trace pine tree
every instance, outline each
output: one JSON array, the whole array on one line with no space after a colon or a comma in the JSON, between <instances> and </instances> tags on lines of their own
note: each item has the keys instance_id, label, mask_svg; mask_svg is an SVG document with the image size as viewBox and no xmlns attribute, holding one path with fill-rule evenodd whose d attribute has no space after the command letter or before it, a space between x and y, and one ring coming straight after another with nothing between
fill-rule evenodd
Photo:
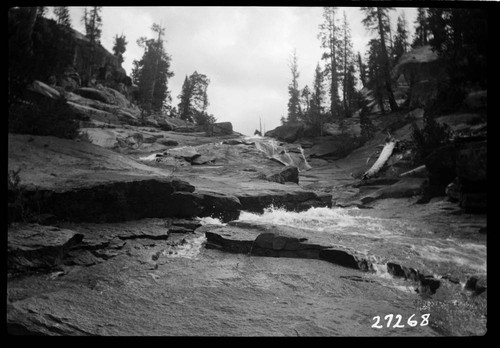
<instances>
[{"instance_id":1,"label":"pine tree","mask_svg":"<svg viewBox=\"0 0 500 348\"><path fill-rule=\"evenodd\" d=\"M47 12L47 7L45 6L38 6L37 9L37 16L38 18L45 17Z\"/></svg>"},{"instance_id":2,"label":"pine tree","mask_svg":"<svg viewBox=\"0 0 500 348\"><path fill-rule=\"evenodd\" d=\"M430 34L429 43L438 54L447 68L450 79L450 85L448 89L455 89L459 93L463 93L472 86L476 88L487 88L488 71L487 66L487 56L489 43L488 38L488 14L486 9L470 8L433 8L428 11L427 23Z\"/></svg>"},{"instance_id":3,"label":"pine tree","mask_svg":"<svg viewBox=\"0 0 500 348\"><path fill-rule=\"evenodd\" d=\"M99 43L100 39L102 30L101 31L102 23L102 19L100 13L103 7L93 6L90 10L84 9L84 14L82 20L84 24L85 28L86 36L89 40L91 44Z\"/></svg>"},{"instance_id":4,"label":"pine tree","mask_svg":"<svg viewBox=\"0 0 500 348\"><path fill-rule=\"evenodd\" d=\"M408 35L407 24L405 16L403 11L402 16L398 16L396 34L394 42L394 52L393 52L396 63L402 55L407 52L408 46Z\"/></svg>"},{"instance_id":5,"label":"pine tree","mask_svg":"<svg viewBox=\"0 0 500 348\"><path fill-rule=\"evenodd\" d=\"M114 55L118 57L120 64L123 63L124 59L123 58L123 54L126 50L126 46L128 43L126 40L126 38L122 33L121 36L115 35L114 40L114 44L113 49Z\"/></svg>"},{"instance_id":6,"label":"pine tree","mask_svg":"<svg viewBox=\"0 0 500 348\"><path fill-rule=\"evenodd\" d=\"M148 39L144 37L137 39L137 44L145 50L142 59L138 61L134 61L132 75L133 81L138 87L138 103L145 115L155 112L161 113L171 100L170 93L168 89L168 79L175 75L170 70L170 64L171 58L165 51L163 43L164 28L154 23L151 30L158 35L157 38Z\"/></svg>"},{"instance_id":7,"label":"pine tree","mask_svg":"<svg viewBox=\"0 0 500 348\"><path fill-rule=\"evenodd\" d=\"M301 113L300 106L300 94L298 86L298 81L299 75L298 68L296 51L295 50L290 58L289 65L290 70L292 74L292 80L288 87L289 99L288 106L288 110L287 123L296 123L299 119Z\"/></svg>"},{"instance_id":8,"label":"pine tree","mask_svg":"<svg viewBox=\"0 0 500 348\"><path fill-rule=\"evenodd\" d=\"M196 71L188 77L186 76L182 87L181 94L177 97L181 100L178 105L178 114L181 119L191 122L195 122L199 125L206 125L215 122L215 118L207 113L207 108L209 104L207 90L210 82L209 77Z\"/></svg>"},{"instance_id":9,"label":"pine tree","mask_svg":"<svg viewBox=\"0 0 500 348\"><path fill-rule=\"evenodd\" d=\"M374 96L378 103L381 113L385 113L384 100L385 95L383 86L384 76L382 68L383 64L381 45L379 39L371 39L368 45L369 48L367 54L368 55L367 62L367 87L373 91Z\"/></svg>"},{"instance_id":10,"label":"pine tree","mask_svg":"<svg viewBox=\"0 0 500 348\"><path fill-rule=\"evenodd\" d=\"M308 117L310 123L313 127L317 131L322 135L323 124L326 117L324 111L323 103L326 92L324 90L324 74L320 67L319 62L315 70L313 86L313 90L311 94L311 99Z\"/></svg>"},{"instance_id":11,"label":"pine tree","mask_svg":"<svg viewBox=\"0 0 500 348\"><path fill-rule=\"evenodd\" d=\"M390 24L388 13L393 8L377 7L363 7L362 10L366 16L362 21L366 28L370 30L376 30L378 33L380 45L381 63L381 67L383 74L383 79L386 91L387 91L390 107L393 112L397 110L398 106L395 100L393 91L392 91L390 71L390 63L387 51L386 38Z\"/></svg>"},{"instance_id":12,"label":"pine tree","mask_svg":"<svg viewBox=\"0 0 500 348\"><path fill-rule=\"evenodd\" d=\"M358 92L356 88L357 80L355 75L356 71L354 64L350 64L347 70L346 77L345 87L346 93L346 105L349 117L352 116L353 112L357 109L358 97Z\"/></svg>"},{"instance_id":13,"label":"pine tree","mask_svg":"<svg viewBox=\"0 0 500 348\"><path fill-rule=\"evenodd\" d=\"M68 7L64 6L58 6L54 8L53 12L56 17L56 20L57 24L70 28L71 28L71 21Z\"/></svg>"},{"instance_id":14,"label":"pine tree","mask_svg":"<svg viewBox=\"0 0 500 348\"><path fill-rule=\"evenodd\" d=\"M96 46L100 41L102 22L100 12L102 9L101 7L93 6L90 10L84 9L84 14L82 18L82 21L85 27L86 36L89 41L89 59L87 63L87 69L86 67L87 77L83 79L88 82L92 79L93 75L95 62L94 63L95 56L95 52Z\"/></svg>"},{"instance_id":15,"label":"pine tree","mask_svg":"<svg viewBox=\"0 0 500 348\"><path fill-rule=\"evenodd\" d=\"M358 52L358 68L360 76L360 79L363 87L365 88L367 87L366 80L366 66L362 61L362 60L359 50Z\"/></svg>"},{"instance_id":16,"label":"pine tree","mask_svg":"<svg viewBox=\"0 0 500 348\"><path fill-rule=\"evenodd\" d=\"M182 86L181 94L177 97L181 100L178 105L178 110L179 118L187 121L194 122L194 119L192 113L191 98L192 100L192 88L190 84L190 80L187 75Z\"/></svg>"},{"instance_id":17,"label":"pine tree","mask_svg":"<svg viewBox=\"0 0 500 348\"><path fill-rule=\"evenodd\" d=\"M198 73L196 70L190 77L190 84L192 88L192 93L193 105L196 110L202 113L205 113L209 104L207 91L210 81L206 75Z\"/></svg>"},{"instance_id":18,"label":"pine tree","mask_svg":"<svg viewBox=\"0 0 500 348\"><path fill-rule=\"evenodd\" d=\"M427 8L417 8L417 17L415 21L415 36L412 45L412 47L427 45L428 43L428 37L429 31L427 21Z\"/></svg>"},{"instance_id":19,"label":"pine tree","mask_svg":"<svg viewBox=\"0 0 500 348\"><path fill-rule=\"evenodd\" d=\"M311 99L311 92L308 86L307 85L300 91L300 95L301 113L301 120L307 122L308 120L308 115L310 111Z\"/></svg>"},{"instance_id":20,"label":"pine tree","mask_svg":"<svg viewBox=\"0 0 500 348\"><path fill-rule=\"evenodd\" d=\"M330 80L330 86L329 90L330 94L330 112L333 118L338 118L340 115L339 107L340 103L338 93L339 80L338 73L339 66L338 65L338 54L340 43L340 41L337 37L339 29L335 22L336 7L325 7L323 10L323 16L324 22L319 26L320 30L318 37L321 42L321 47L325 49L322 58L326 62L325 67L325 72Z\"/></svg>"},{"instance_id":21,"label":"pine tree","mask_svg":"<svg viewBox=\"0 0 500 348\"><path fill-rule=\"evenodd\" d=\"M341 74L343 101L343 113L345 118L351 117L352 112L349 106L350 103L348 94L348 80L350 77L348 76L353 60L352 42L351 35L351 31L348 24L346 14L344 10L341 31L342 38L341 43L341 49L339 53L340 62L342 67L342 76Z\"/></svg>"}]
</instances>

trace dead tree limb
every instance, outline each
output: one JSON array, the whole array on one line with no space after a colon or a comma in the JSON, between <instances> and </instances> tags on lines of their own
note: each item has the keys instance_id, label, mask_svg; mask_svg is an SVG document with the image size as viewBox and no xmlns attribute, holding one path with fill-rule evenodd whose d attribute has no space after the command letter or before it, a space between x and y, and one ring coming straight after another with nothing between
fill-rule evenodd
<instances>
[{"instance_id":1,"label":"dead tree limb","mask_svg":"<svg viewBox=\"0 0 500 348\"><path fill-rule=\"evenodd\" d=\"M366 180L374 176L382 169L393 153L396 145L397 141L394 137L390 136L386 139L386 142L377 160L368 171L365 172L362 177L362 180Z\"/></svg>"}]
</instances>

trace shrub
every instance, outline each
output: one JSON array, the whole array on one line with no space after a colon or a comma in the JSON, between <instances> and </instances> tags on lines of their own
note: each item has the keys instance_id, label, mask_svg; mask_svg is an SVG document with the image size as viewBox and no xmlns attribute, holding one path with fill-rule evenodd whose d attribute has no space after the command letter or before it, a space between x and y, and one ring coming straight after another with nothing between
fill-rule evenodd
<instances>
[{"instance_id":1,"label":"shrub","mask_svg":"<svg viewBox=\"0 0 500 348\"><path fill-rule=\"evenodd\" d=\"M13 103L9 108L8 126L9 132L15 133L36 135L53 136L61 138L72 139L76 138L78 134L79 123L77 119L78 115L73 111L67 103L65 97L61 97L55 100L47 98L29 102L21 102Z\"/></svg>"},{"instance_id":2,"label":"shrub","mask_svg":"<svg viewBox=\"0 0 500 348\"><path fill-rule=\"evenodd\" d=\"M8 204L9 214L8 219L9 223L12 221L19 221L30 222L37 221L40 214L40 209L41 193L37 189L30 199L26 190L21 186L20 182L21 182L19 174L21 169L16 170L8 170Z\"/></svg>"},{"instance_id":3,"label":"shrub","mask_svg":"<svg viewBox=\"0 0 500 348\"><path fill-rule=\"evenodd\" d=\"M445 124L441 124L435 121L434 117L430 115L427 111L424 115L424 124L421 130L414 122L413 125L412 138L413 144L414 156L413 160L415 164L421 164L425 158L438 148L451 142L452 132L450 128Z\"/></svg>"}]
</instances>

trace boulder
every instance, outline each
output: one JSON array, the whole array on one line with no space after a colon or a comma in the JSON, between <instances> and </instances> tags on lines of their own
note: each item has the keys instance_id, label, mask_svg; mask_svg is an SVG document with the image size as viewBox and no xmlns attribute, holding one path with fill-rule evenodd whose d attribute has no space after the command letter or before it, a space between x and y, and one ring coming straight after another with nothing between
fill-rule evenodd
<instances>
[{"instance_id":1,"label":"boulder","mask_svg":"<svg viewBox=\"0 0 500 348\"><path fill-rule=\"evenodd\" d=\"M183 158L187 161L191 161L200 156L200 154L195 148L187 146L183 147L181 147L170 149L169 149L164 153L171 156L179 158Z\"/></svg>"},{"instance_id":2,"label":"boulder","mask_svg":"<svg viewBox=\"0 0 500 348\"><path fill-rule=\"evenodd\" d=\"M215 156L199 155L201 156L195 158L191 160L191 164L194 165L201 165L210 163L214 163L216 161L217 157Z\"/></svg>"},{"instance_id":3,"label":"boulder","mask_svg":"<svg viewBox=\"0 0 500 348\"><path fill-rule=\"evenodd\" d=\"M242 141L237 139L228 139L230 140L226 140L222 142L222 144L231 145L236 145L247 144Z\"/></svg>"},{"instance_id":4,"label":"boulder","mask_svg":"<svg viewBox=\"0 0 500 348\"><path fill-rule=\"evenodd\" d=\"M202 192L202 203L203 209L199 216L202 217L210 217L217 218L224 222L238 219L242 206L239 199L234 196L211 192Z\"/></svg>"},{"instance_id":5,"label":"boulder","mask_svg":"<svg viewBox=\"0 0 500 348\"><path fill-rule=\"evenodd\" d=\"M270 174L266 176L266 180L283 184L287 182L292 182L298 184L299 182L299 171L297 167L293 166L286 166L286 167L282 169L278 172Z\"/></svg>"},{"instance_id":6,"label":"boulder","mask_svg":"<svg viewBox=\"0 0 500 348\"><path fill-rule=\"evenodd\" d=\"M80 86L78 82L73 78L68 76L64 76L58 81L58 85L66 91L71 92L72 92L79 88Z\"/></svg>"},{"instance_id":7,"label":"boulder","mask_svg":"<svg viewBox=\"0 0 500 348\"><path fill-rule=\"evenodd\" d=\"M334 157L335 159L341 158L346 156L350 153L355 149L360 146L360 142L355 138L348 135L343 135L339 136L330 136L320 137L316 139L316 143L310 148L309 148L304 151L306 155L312 158Z\"/></svg>"},{"instance_id":8,"label":"boulder","mask_svg":"<svg viewBox=\"0 0 500 348\"><path fill-rule=\"evenodd\" d=\"M460 187L459 180L460 179L456 178L446 187L445 192L446 196L451 200L449 201L458 202L459 202L460 198Z\"/></svg>"},{"instance_id":9,"label":"boulder","mask_svg":"<svg viewBox=\"0 0 500 348\"><path fill-rule=\"evenodd\" d=\"M447 80L448 76L445 66L440 61L437 52L433 51L431 45L426 45L417 47L403 54L398 61L391 74L395 77L399 77L400 75L404 75L404 79L409 83L409 104L410 108L425 107L432 104L436 100L437 94L437 88L439 83Z\"/></svg>"},{"instance_id":10,"label":"boulder","mask_svg":"<svg viewBox=\"0 0 500 348\"><path fill-rule=\"evenodd\" d=\"M105 92L95 88L85 87L83 87L76 90L75 89L75 93L85 98L95 100L102 102L106 104L112 104L112 102Z\"/></svg>"},{"instance_id":11,"label":"boulder","mask_svg":"<svg viewBox=\"0 0 500 348\"><path fill-rule=\"evenodd\" d=\"M28 90L52 99L56 99L60 97L61 96L58 90L40 81L36 80L33 83L28 86Z\"/></svg>"},{"instance_id":12,"label":"boulder","mask_svg":"<svg viewBox=\"0 0 500 348\"><path fill-rule=\"evenodd\" d=\"M373 192L369 193L363 195L359 200L363 204L367 204L379 199L396 198L406 198L415 196L421 194L423 191L423 186L427 179L426 178L406 177L389 186L383 187Z\"/></svg>"},{"instance_id":13,"label":"boulder","mask_svg":"<svg viewBox=\"0 0 500 348\"><path fill-rule=\"evenodd\" d=\"M209 131L211 135L215 136L220 135L229 135L233 134L233 130L232 123L230 122L218 122L220 123L215 123L210 125L209 127Z\"/></svg>"},{"instance_id":14,"label":"boulder","mask_svg":"<svg viewBox=\"0 0 500 348\"><path fill-rule=\"evenodd\" d=\"M134 107L130 102L123 94L116 90L112 88L106 87L102 87L101 92L105 93L104 94L107 98L110 103L110 104L115 105L122 108L129 108Z\"/></svg>"},{"instance_id":15,"label":"boulder","mask_svg":"<svg viewBox=\"0 0 500 348\"><path fill-rule=\"evenodd\" d=\"M292 143L297 140L303 135L304 131L304 124L300 123L292 123L290 124L286 124L278 127L273 130L266 132L265 135L267 137L272 137L282 141L286 141L287 142Z\"/></svg>"},{"instance_id":16,"label":"boulder","mask_svg":"<svg viewBox=\"0 0 500 348\"><path fill-rule=\"evenodd\" d=\"M169 146L177 146L179 145L177 141L164 138L159 138L161 139L157 139L156 142L162 145Z\"/></svg>"}]
</instances>

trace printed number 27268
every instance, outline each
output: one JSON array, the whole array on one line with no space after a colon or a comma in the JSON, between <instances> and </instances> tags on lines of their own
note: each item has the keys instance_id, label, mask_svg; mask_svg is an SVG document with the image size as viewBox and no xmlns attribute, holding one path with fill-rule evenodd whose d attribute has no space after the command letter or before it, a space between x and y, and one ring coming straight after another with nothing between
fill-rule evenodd
<instances>
[{"instance_id":1,"label":"printed number 27268","mask_svg":"<svg viewBox=\"0 0 500 348\"><path fill-rule=\"evenodd\" d=\"M401 324L403 317L399 314L395 316L396 321L392 327L395 328L403 328L406 326ZM375 321L371 327L373 328L380 329L385 326L380 325L381 318L380 316L376 316L371 319ZM418 321L412 318L416 315L414 314L407 319L408 326L413 327L419 325ZM429 324L428 320L430 315L431 314L421 314L422 321L420 322L420 326L425 326ZM387 322L387 328L389 328L394 318L394 314L389 314L383 317Z\"/></svg>"}]
</instances>

